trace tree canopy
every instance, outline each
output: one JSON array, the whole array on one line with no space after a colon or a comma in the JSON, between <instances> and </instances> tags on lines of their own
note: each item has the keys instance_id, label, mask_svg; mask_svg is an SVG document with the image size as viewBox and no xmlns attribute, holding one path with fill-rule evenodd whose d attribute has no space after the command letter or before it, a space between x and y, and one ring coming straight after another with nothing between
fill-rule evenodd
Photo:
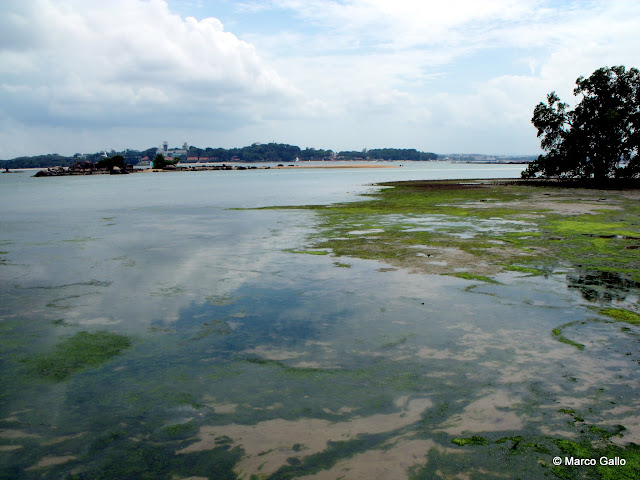
<instances>
[{"instance_id":1,"label":"tree canopy","mask_svg":"<svg viewBox=\"0 0 640 480\"><path fill-rule=\"evenodd\" d=\"M110 158L106 158L102 159L96 163L96 168L104 168L112 171L115 166L121 169L125 169L125 158L120 155L116 155Z\"/></svg>"},{"instance_id":2,"label":"tree canopy","mask_svg":"<svg viewBox=\"0 0 640 480\"><path fill-rule=\"evenodd\" d=\"M180 159L167 159L163 154L159 153L154 157L153 164L153 168L156 169L162 169L170 165L174 165L178 163Z\"/></svg>"},{"instance_id":3,"label":"tree canopy","mask_svg":"<svg viewBox=\"0 0 640 480\"><path fill-rule=\"evenodd\" d=\"M626 70L624 66L601 67L588 78L581 77L576 80L575 96L581 96L581 100L573 110L553 92L548 95L546 104L542 102L535 107L532 119L545 154L538 157L521 175L525 178L532 178L536 176L570 178L592 178L599 181L614 177L637 177L640 173L640 72L634 68Z\"/></svg>"}]
</instances>

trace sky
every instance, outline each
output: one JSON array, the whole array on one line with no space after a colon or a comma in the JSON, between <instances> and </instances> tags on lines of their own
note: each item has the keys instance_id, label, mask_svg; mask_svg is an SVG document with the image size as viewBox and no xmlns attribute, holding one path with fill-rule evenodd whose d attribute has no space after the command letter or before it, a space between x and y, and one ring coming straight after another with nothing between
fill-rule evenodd
<instances>
[{"instance_id":1,"label":"sky","mask_svg":"<svg viewBox=\"0 0 640 480\"><path fill-rule=\"evenodd\" d=\"M25 155L91 153L104 150L146 149L168 141L170 146L234 147L273 142L339 151L379 148L411 148L439 153L476 153L506 155L529 155L541 152L531 120L534 107L553 90L567 103L575 105L574 80L604 66L640 67L640 3L636 0L567 1L549 0L91 0L0 0L0 160Z\"/></svg>"}]
</instances>

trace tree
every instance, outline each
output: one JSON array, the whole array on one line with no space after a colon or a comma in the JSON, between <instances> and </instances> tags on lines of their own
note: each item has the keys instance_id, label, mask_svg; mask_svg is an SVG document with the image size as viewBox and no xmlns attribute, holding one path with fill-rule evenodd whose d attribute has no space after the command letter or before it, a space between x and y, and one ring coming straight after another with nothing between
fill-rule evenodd
<instances>
[{"instance_id":1,"label":"tree","mask_svg":"<svg viewBox=\"0 0 640 480\"><path fill-rule=\"evenodd\" d=\"M532 178L536 176L570 178L574 177L591 178L600 181L613 177L634 177L640 175L640 71L632 67L627 72L624 66L601 67L588 78L581 77L576 80L575 96L581 95L582 99L572 111L568 109L569 105L561 102L555 91L548 95L546 104L541 102L535 107L532 119L545 154L538 157L522 174L523 178Z\"/></svg>"},{"instance_id":2,"label":"tree","mask_svg":"<svg viewBox=\"0 0 640 480\"><path fill-rule=\"evenodd\" d=\"M115 166L123 170L125 169L125 158L120 155L115 155L114 157L108 158L103 159L97 162L96 168L100 169L104 168L109 170L113 170Z\"/></svg>"},{"instance_id":3,"label":"tree","mask_svg":"<svg viewBox=\"0 0 640 480\"><path fill-rule=\"evenodd\" d=\"M163 168L167 166L168 165L174 165L179 162L177 161L179 160L167 160L160 152L153 160L153 168Z\"/></svg>"}]
</instances>

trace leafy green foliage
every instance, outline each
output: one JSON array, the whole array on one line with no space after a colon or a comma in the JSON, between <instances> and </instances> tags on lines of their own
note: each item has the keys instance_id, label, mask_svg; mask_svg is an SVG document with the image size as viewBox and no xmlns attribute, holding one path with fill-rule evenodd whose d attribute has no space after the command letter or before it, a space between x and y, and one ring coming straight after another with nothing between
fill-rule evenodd
<instances>
[{"instance_id":1,"label":"leafy green foliage","mask_svg":"<svg viewBox=\"0 0 640 480\"><path fill-rule=\"evenodd\" d=\"M169 160L165 158L163 154L157 154L154 159L153 162L153 168L158 169L162 169L170 165L174 165L178 163L179 160Z\"/></svg>"},{"instance_id":2,"label":"leafy green foliage","mask_svg":"<svg viewBox=\"0 0 640 480\"><path fill-rule=\"evenodd\" d=\"M541 141L541 147L547 153L530 163L522 178L530 178L540 175L546 177L576 177L602 180L612 177L637 177L640 173L640 71L634 68L626 70L624 66L601 67L588 78L581 77L577 79L574 95L581 95L582 99L574 110L568 110L569 105L561 101L554 91L548 95L546 104L541 102L535 107L532 122Z\"/></svg>"},{"instance_id":3,"label":"leafy green foliage","mask_svg":"<svg viewBox=\"0 0 640 480\"><path fill-rule=\"evenodd\" d=\"M361 159L372 159L416 161L427 160L434 160L438 157L435 153L429 152L423 152L413 149L381 148L383 149L375 149L359 151L342 151L338 153L338 156L348 160Z\"/></svg>"},{"instance_id":4,"label":"leafy green foliage","mask_svg":"<svg viewBox=\"0 0 640 480\"><path fill-rule=\"evenodd\" d=\"M96 168L101 169L105 169L112 170L115 166L121 169L125 169L125 158L120 155L116 155L110 158L105 158L97 162Z\"/></svg>"}]
</instances>

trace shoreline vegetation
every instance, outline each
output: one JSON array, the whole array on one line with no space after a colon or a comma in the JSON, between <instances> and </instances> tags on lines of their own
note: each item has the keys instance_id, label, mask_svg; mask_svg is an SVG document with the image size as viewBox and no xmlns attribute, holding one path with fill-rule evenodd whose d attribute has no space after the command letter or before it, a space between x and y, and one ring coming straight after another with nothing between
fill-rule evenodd
<instances>
[{"instance_id":1,"label":"shoreline vegetation","mask_svg":"<svg viewBox=\"0 0 640 480\"><path fill-rule=\"evenodd\" d=\"M531 275L548 273L569 268L605 272L624 281L640 284L640 260L636 251L640 246L640 225L637 220L640 213L640 184L636 181L612 182L595 184L583 181L527 180L440 180L387 182L378 184L380 190L365 195L365 200L327 205L287 207L265 207L315 210L318 214L318 232L311 238L305 250L330 250L336 258L342 256L381 260L394 266L424 273L489 276L508 271L514 271Z\"/></svg>"},{"instance_id":2,"label":"shoreline vegetation","mask_svg":"<svg viewBox=\"0 0 640 480\"><path fill-rule=\"evenodd\" d=\"M634 326L640 324L640 309L637 304L623 301L629 293L637 294L640 284L640 222L640 186L637 181L611 182L604 185L582 181L480 180L390 181L378 184L381 188L360 201L327 205L287 207L264 207L314 210L318 215L317 231L307 239L307 244L291 253L333 255L337 266L345 265L345 257L379 260L391 266L380 270L406 269L415 273L449 275L475 282L466 288L472 291L482 284L500 284L500 275L509 273L525 276L566 275L569 289L577 289L587 301L600 305L594 310L601 318L593 321L624 322ZM553 328L553 338L582 350L584 346L563 336L561 330L573 323ZM618 300L612 309L611 299Z\"/></svg>"}]
</instances>

